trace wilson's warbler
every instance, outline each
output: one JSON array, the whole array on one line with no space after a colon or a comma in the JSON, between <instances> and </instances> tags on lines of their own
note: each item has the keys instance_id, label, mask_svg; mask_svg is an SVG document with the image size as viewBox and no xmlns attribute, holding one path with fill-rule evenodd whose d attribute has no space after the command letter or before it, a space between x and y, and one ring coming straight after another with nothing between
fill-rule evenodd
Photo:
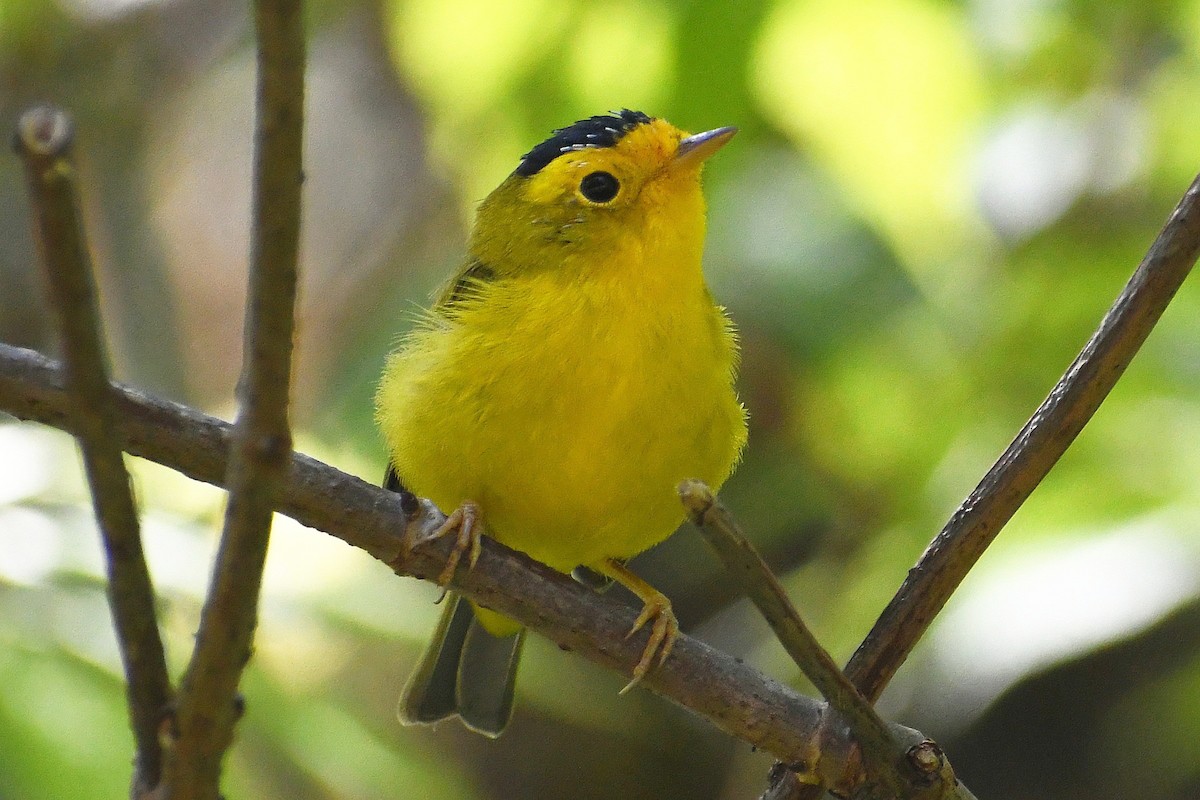
<instances>
[{"instance_id":1,"label":"wilson's warbler","mask_svg":"<svg viewBox=\"0 0 1200 800\"><path fill-rule=\"evenodd\" d=\"M471 234L467 261L443 290L434 307L388 361L377 396L377 417L390 451L389 487L428 497L443 509L455 509L438 533L457 536L457 546L440 582L448 582L462 553L473 564L482 525L491 537L563 572L583 565L626 586L645 603L632 633L652 622L649 640L630 686L667 655L679 630L668 599L629 570L623 562L668 537L685 518L675 487L685 478L699 478L716 488L730 475L746 440L745 415L733 388L738 352L732 325L711 295L700 270L706 216L699 178L704 161L733 137L735 127L689 135L663 120L626 110L583 120L561 129L528 152L511 175L481 203ZM518 623L450 594L432 643L406 688L398 712L405 723L432 722L458 713L469 729L498 736L511 716L515 672L524 634Z\"/></svg>"}]
</instances>

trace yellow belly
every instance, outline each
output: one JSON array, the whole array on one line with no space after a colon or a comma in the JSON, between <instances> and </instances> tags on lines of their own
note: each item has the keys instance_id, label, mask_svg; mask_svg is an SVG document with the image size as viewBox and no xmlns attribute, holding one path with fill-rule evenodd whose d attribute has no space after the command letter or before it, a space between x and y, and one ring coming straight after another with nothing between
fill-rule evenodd
<instances>
[{"instance_id":1,"label":"yellow belly","mask_svg":"<svg viewBox=\"0 0 1200 800\"><path fill-rule=\"evenodd\" d=\"M430 498L447 512L468 498L480 504L488 535L559 570L635 555L669 536L685 517L674 489L681 479L697 477L717 487L729 476L745 441L744 413L732 387L736 345L726 319L702 289L649 310L611 285L562 286L552 274L488 287L488 295L451 321L438 322L413 334L388 363L377 400L379 420L398 474L411 491Z\"/></svg>"}]
</instances>

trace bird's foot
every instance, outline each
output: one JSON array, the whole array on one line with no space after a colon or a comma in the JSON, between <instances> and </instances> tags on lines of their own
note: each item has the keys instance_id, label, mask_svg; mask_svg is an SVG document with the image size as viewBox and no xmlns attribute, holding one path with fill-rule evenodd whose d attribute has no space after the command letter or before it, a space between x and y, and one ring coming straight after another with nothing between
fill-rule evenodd
<instances>
[{"instance_id":1,"label":"bird's foot","mask_svg":"<svg viewBox=\"0 0 1200 800\"><path fill-rule=\"evenodd\" d=\"M639 683L654 665L657 657L657 664L661 665L669 655L679 634L679 626L669 601L665 596L658 592L658 597L652 600L647 600L641 613L626 636L627 639L653 620L648 641L641 658L634 668L632 674L632 680L618 693L624 695Z\"/></svg>"},{"instance_id":2,"label":"bird's foot","mask_svg":"<svg viewBox=\"0 0 1200 800\"><path fill-rule=\"evenodd\" d=\"M418 546L449 536L455 537L455 541L444 567L435 580L440 587L447 587L465 553L467 557L467 569L474 568L481 551L481 540L483 533L482 515L478 504L472 501L464 501L460 506L450 513L442 524L429 533L410 538L405 549L409 551Z\"/></svg>"},{"instance_id":3,"label":"bird's foot","mask_svg":"<svg viewBox=\"0 0 1200 800\"><path fill-rule=\"evenodd\" d=\"M644 604L641 612L625 638L631 637L652 621L649 638L640 659L632 670L632 679L619 693L623 695L639 683L656 664L663 664L671 651L679 634L679 626L668 598L630 570L625 564L615 559L609 559L591 568L623 585L637 596Z\"/></svg>"}]
</instances>

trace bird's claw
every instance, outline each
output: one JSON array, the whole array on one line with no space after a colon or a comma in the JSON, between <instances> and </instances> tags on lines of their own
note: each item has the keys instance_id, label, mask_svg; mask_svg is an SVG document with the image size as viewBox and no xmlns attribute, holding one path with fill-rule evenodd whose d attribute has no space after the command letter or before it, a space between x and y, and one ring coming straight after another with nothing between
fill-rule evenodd
<instances>
[{"instance_id":1,"label":"bird's claw","mask_svg":"<svg viewBox=\"0 0 1200 800\"><path fill-rule=\"evenodd\" d=\"M428 534L410 542L408 549L451 535L455 536L455 541L444 567L435 580L440 587L446 587L452 578L464 554L467 554L467 569L474 568L481 551L481 538L483 534L479 506L475 502L465 501L449 515L440 526Z\"/></svg>"},{"instance_id":2,"label":"bird's claw","mask_svg":"<svg viewBox=\"0 0 1200 800\"><path fill-rule=\"evenodd\" d=\"M632 671L632 680L618 693L623 695L639 684L654 665L656 654L658 665L662 665L670 653L679 634L678 622L668 601L664 597L663 601L653 600L646 602L642 611L625 638L627 639L643 628L648 623L653 620L649 638L641 658Z\"/></svg>"}]
</instances>

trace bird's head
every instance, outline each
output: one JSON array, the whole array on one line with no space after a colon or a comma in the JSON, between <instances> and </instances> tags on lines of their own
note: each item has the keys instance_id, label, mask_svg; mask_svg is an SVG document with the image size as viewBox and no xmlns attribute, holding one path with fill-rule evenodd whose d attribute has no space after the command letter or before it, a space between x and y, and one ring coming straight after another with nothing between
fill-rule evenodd
<instances>
[{"instance_id":1,"label":"bird's head","mask_svg":"<svg viewBox=\"0 0 1200 800\"><path fill-rule=\"evenodd\" d=\"M704 233L704 204L699 181L702 164L737 132L728 126L692 136L663 120L625 109L610 115L595 116L558 130L524 156L514 172L481 204L472 235L471 254L501 275L544 268L605 270L619 268L620 263L677 260L698 271Z\"/></svg>"}]
</instances>

